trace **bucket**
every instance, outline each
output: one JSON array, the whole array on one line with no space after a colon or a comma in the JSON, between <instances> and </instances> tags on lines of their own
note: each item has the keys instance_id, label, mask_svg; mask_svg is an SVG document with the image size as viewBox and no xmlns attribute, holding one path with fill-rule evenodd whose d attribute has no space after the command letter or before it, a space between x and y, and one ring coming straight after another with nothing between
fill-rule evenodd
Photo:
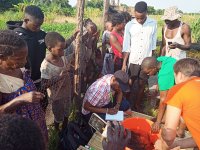
<instances>
[{"instance_id":1,"label":"bucket","mask_svg":"<svg viewBox=\"0 0 200 150\"><path fill-rule=\"evenodd\" d=\"M136 142L137 144L136 146L140 145L145 147L140 149L143 150L150 150L154 149L154 145L157 140L159 137L159 133L157 134L152 133L151 130L151 126L153 123L153 122L147 119L143 118L139 118L135 117L137 118L128 118L123 121L122 124L124 127L124 128L128 129L133 132L131 133L137 136L137 140L136 139L132 139L130 142L130 145L131 145L131 141L135 143ZM127 146L125 149L126 150L135 150L137 149L131 148L131 146ZM137 150L140 150L139 149L138 147ZM135 141L138 141L138 144L137 142Z\"/></svg>"}]
</instances>

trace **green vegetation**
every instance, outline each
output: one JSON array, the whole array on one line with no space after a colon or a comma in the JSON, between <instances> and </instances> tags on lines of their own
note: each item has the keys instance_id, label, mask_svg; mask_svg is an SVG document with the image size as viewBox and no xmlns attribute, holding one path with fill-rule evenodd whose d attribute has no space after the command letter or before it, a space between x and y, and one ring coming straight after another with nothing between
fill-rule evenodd
<instances>
[{"instance_id":1,"label":"green vegetation","mask_svg":"<svg viewBox=\"0 0 200 150\"><path fill-rule=\"evenodd\" d=\"M43 30L47 32L52 31L58 32L64 36L65 37L70 37L73 33L75 31L76 25L72 23L66 23L62 24L56 23L53 24L45 23L42 27Z\"/></svg>"},{"instance_id":2,"label":"green vegetation","mask_svg":"<svg viewBox=\"0 0 200 150\"><path fill-rule=\"evenodd\" d=\"M200 42L200 18L197 19L193 22L191 27L192 31L192 36L195 41L196 42Z\"/></svg>"},{"instance_id":3,"label":"green vegetation","mask_svg":"<svg viewBox=\"0 0 200 150\"><path fill-rule=\"evenodd\" d=\"M45 15L45 19L44 23L41 28L46 32L55 31L60 33L66 38L70 37L76 29L76 8L74 8L69 5L67 0L53 0L53 2L50 0L41 0L36 2L36 0L0 0L0 29L6 29L6 22L10 20L23 20L23 14L24 8L28 5L32 4L37 5L44 11ZM84 13L85 18L91 18L97 25L99 29L103 30L102 18L103 0L87 0L86 2L85 15ZM190 25L192 30L192 42L200 42L200 14L183 14L182 20ZM149 6L148 9L150 16L156 20L158 24L158 40L160 41L162 36L161 32L165 22L161 20L161 14L163 14L163 10L160 9L156 10L151 6ZM54 129L50 125L49 130L49 150L56 150L58 143L58 135ZM157 110L150 108L151 104L151 100L146 100L144 104L145 107L144 112L149 115L156 116ZM200 52L196 50L192 50L188 52L188 57L196 58L200 60ZM70 118L71 121L75 117L76 111L75 113L76 108L72 108L72 112ZM160 47L158 45L156 53L158 55Z\"/></svg>"}]
</instances>

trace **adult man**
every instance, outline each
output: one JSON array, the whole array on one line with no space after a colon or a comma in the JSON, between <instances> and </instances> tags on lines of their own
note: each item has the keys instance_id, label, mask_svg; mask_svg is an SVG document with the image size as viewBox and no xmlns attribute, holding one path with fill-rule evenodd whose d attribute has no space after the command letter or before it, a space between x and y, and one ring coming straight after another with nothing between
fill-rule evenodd
<instances>
[{"instance_id":1,"label":"adult man","mask_svg":"<svg viewBox=\"0 0 200 150\"><path fill-rule=\"evenodd\" d=\"M200 95L199 88L200 90L200 62L194 59L188 58L187 58L179 60L174 66L175 78L176 85L169 90L166 100L167 106L165 125L163 129L161 134L162 136L162 142L160 142L160 148L159 146L159 142L156 143L156 149L160 149L164 150L178 146L180 146L180 148L186 148L198 146L199 149L200 147L200 112L199 114L200 103L199 99ZM176 130L179 122L180 116L182 116L192 136L191 138L188 138L180 141L180 140L174 142L174 140L176 136Z\"/></svg>"},{"instance_id":2,"label":"adult man","mask_svg":"<svg viewBox=\"0 0 200 150\"><path fill-rule=\"evenodd\" d=\"M148 76L141 71L141 64L144 58L152 56L153 50L157 49L156 48L156 43L157 35L156 37L157 28L157 24L155 20L150 19L147 15L147 4L142 1L135 4L135 18L130 21L125 27L125 32L124 37L123 48L122 53L123 51L123 63L122 70L126 72L128 58L129 58L129 62L128 63L130 76L132 80L132 85L137 78L139 85L139 90L136 95L136 100L134 104L134 107L138 110L140 106L140 102L144 93L144 89L146 81L147 83Z\"/></svg>"},{"instance_id":3,"label":"adult man","mask_svg":"<svg viewBox=\"0 0 200 150\"><path fill-rule=\"evenodd\" d=\"M162 32L162 38L161 55L169 56L173 57L178 60L184 58L186 58L186 51L190 49L191 41L191 31L189 25L185 24L185 23L180 21L179 19L181 16L178 12L178 8L174 6L175 7L170 7L166 9L162 18L165 22L167 24L163 27Z\"/></svg>"},{"instance_id":4,"label":"adult man","mask_svg":"<svg viewBox=\"0 0 200 150\"><path fill-rule=\"evenodd\" d=\"M127 92L129 90L128 81L129 80L128 75L124 72L120 70L116 72L115 71L114 75L110 74L106 75L99 79L90 86L86 92L83 102L82 109L82 114L86 116L85 117L88 121L92 113L97 113L104 119L106 113L111 114L115 114L117 113L119 109L125 111L130 112L129 105L129 103L125 100L122 101L123 96L123 92Z\"/></svg>"}]
</instances>

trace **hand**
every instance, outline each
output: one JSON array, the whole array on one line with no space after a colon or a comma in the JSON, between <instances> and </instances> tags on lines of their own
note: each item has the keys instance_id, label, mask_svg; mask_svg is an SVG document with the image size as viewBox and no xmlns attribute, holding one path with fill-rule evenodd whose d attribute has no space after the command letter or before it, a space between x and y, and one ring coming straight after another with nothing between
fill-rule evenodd
<instances>
[{"instance_id":1,"label":"hand","mask_svg":"<svg viewBox=\"0 0 200 150\"><path fill-rule=\"evenodd\" d=\"M114 108L110 108L109 110L108 108L108 114L112 115L117 114L118 110L119 109Z\"/></svg>"},{"instance_id":2,"label":"hand","mask_svg":"<svg viewBox=\"0 0 200 150\"><path fill-rule=\"evenodd\" d=\"M121 103L117 103L114 107L115 109L119 110L120 104Z\"/></svg>"},{"instance_id":3,"label":"hand","mask_svg":"<svg viewBox=\"0 0 200 150\"><path fill-rule=\"evenodd\" d=\"M92 35L97 39L99 39L100 35L100 30L97 31L97 32Z\"/></svg>"},{"instance_id":4,"label":"hand","mask_svg":"<svg viewBox=\"0 0 200 150\"><path fill-rule=\"evenodd\" d=\"M81 30L76 30L74 34L73 35L74 39L75 39L77 35L80 31Z\"/></svg>"},{"instance_id":5,"label":"hand","mask_svg":"<svg viewBox=\"0 0 200 150\"><path fill-rule=\"evenodd\" d=\"M162 143L161 139L159 139L155 142L154 146L155 150L162 150Z\"/></svg>"},{"instance_id":6,"label":"hand","mask_svg":"<svg viewBox=\"0 0 200 150\"><path fill-rule=\"evenodd\" d=\"M154 122L151 127L151 131L154 133L158 133L160 129L161 126L159 122Z\"/></svg>"},{"instance_id":7,"label":"hand","mask_svg":"<svg viewBox=\"0 0 200 150\"><path fill-rule=\"evenodd\" d=\"M124 130L124 129L125 128L118 123L119 122L113 123L117 125L114 125L114 128L112 128L110 122L108 122L107 137L107 139L104 138L102 142L103 149L106 150L124 150L126 146L131 138L131 131L127 130L128 129Z\"/></svg>"},{"instance_id":8,"label":"hand","mask_svg":"<svg viewBox=\"0 0 200 150\"><path fill-rule=\"evenodd\" d=\"M22 100L26 101L24 102L33 103L39 103L41 99L42 100L45 96L45 95L39 92L33 91L31 92L29 92L21 95L17 97L17 99Z\"/></svg>"},{"instance_id":9,"label":"hand","mask_svg":"<svg viewBox=\"0 0 200 150\"><path fill-rule=\"evenodd\" d=\"M181 150L180 146L176 147L170 150Z\"/></svg>"},{"instance_id":10,"label":"hand","mask_svg":"<svg viewBox=\"0 0 200 150\"><path fill-rule=\"evenodd\" d=\"M125 72L127 71L127 66L125 65L123 65L121 70Z\"/></svg>"},{"instance_id":11,"label":"hand","mask_svg":"<svg viewBox=\"0 0 200 150\"><path fill-rule=\"evenodd\" d=\"M175 43L170 44L169 47L171 49L179 48L179 44L175 42Z\"/></svg>"},{"instance_id":12,"label":"hand","mask_svg":"<svg viewBox=\"0 0 200 150\"><path fill-rule=\"evenodd\" d=\"M63 78L67 75L67 70L63 70L60 74L59 76Z\"/></svg>"}]
</instances>

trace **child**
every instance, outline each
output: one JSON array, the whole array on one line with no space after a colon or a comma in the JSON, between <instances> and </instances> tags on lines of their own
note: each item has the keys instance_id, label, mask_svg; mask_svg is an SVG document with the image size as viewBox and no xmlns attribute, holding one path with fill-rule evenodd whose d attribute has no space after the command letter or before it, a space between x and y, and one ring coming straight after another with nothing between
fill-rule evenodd
<instances>
[{"instance_id":1,"label":"child","mask_svg":"<svg viewBox=\"0 0 200 150\"><path fill-rule=\"evenodd\" d=\"M40 30L40 28L43 23L44 19L44 15L42 11L39 7L32 5L26 7L24 13L25 13L23 22L22 27L16 28L14 31L18 33L27 43L28 47L28 62L26 65L26 69L31 69L31 77L34 81L40 79L41 74L40 71L40 67L42 62L45 57L46 53L46 46L44 42L44 37L45 39L46 34L44 31Z\"/></svg>"},{"instance_id":2,"label":"child","mask_svg":"<svg viewBox=\"0 0 200 150\"><path fill-rule=\"evenodd\" d=\"M69 74L69 70L70 64L68 60L67 61L65 56L64 58L64 49L66 48L65 41L65 40L59 33L55 32L48 32L45 38L45 43L50 53L47 56L43 61L41 65L41 73L42 83L46 86L50 86L48 90L49 101L52 102L52 109L54 116L54 121L55 129L59 131L59 123L63 123L62 129L64 129L67 123L69 114L70 113L71 99L71 82ZM60 80L53 85L51 85L52 80Z\"/></svg>"},{"instance_id":3,"label":"child","mask_svg":"<svg viewBox=\"0 0 200 150\"><path fill-rule=\"evenodd\" d=\"M112 26L112 22L111 21L107 21L105 25L106 29L103 33L102 38L102 51L103 57L107 51L108 54L109 53L113 53L110 45L110 34L113 28Z\"/></svg>"},{"instance_id":4,"label":"child","mask_svg":"<svg viewBox=\"0 0 200 150\"><path fill-rule=\"evenodd\" d=\"M44 19L44 15L42 11L39 7L32 5L25 7L24 16L24 18L22 26L18 28L17 28L13 30L18 33L21 37L23 39L26 41L28 48L28 54L27 58L28 62L26 63L25 68L30 70L31 72L31 79L38 82L36 84L37 88L40 88L40 82L37 81L41 78L40 68L41 64L45 57L46 53L46 46L44 40L46 33L40 29L40 28L43 23ZM48 104L46 90L43 90L45 91L41 91L46 95L45 97L41 102L41 104L43 108L43 110L46 110L47 104Z\"/></svg>"},{"instance_id":5,"label":"child","mask_svg":"<svg viewBox=\"0 0 200 150\"><path fill-rule=\"evenodd\" d=\"M43 94L39 92L35 92L36 88L33 82L30 78L28 73L22 69L26 63L26 58L28 53L28 49L25 41L21 39L22 38L13 31L5 30L0 32L0 113L15 113L21 116L32 120L37 123L40 128L42 132L46 142L48 138L47 129L45 121L45 115L40 105L40 100L44 98Z\"/></svg>"},{"instance_id":6,"label":"child","mask_svg":"<svg viewBox=\"0 0 200 150\"><path fill-rule=\"evenodd\" d=\"M114 66L113 57L113 53L112 49L110 45L110 34L113 28L112 26L112 22L108 21L106 23L106 29L103 34L102 39L102 54L104 59L102 71L102 75L111 74L115 73L114 72ZM106 55L105 53L106 51Z\"/></svg>"}]
</instances>

